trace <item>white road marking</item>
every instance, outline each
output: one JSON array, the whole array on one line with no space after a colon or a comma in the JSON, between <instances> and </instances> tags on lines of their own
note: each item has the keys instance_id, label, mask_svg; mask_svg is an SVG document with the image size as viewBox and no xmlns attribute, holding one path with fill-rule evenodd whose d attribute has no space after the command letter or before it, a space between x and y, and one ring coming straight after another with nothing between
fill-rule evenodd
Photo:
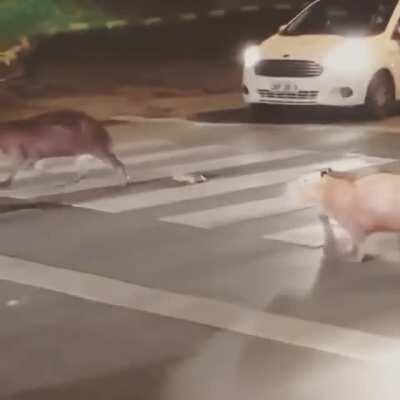
<instances>
[{"instance_id":1,"label":"white road marking","mask_svg":"<svg viewBox=\"0 0 400 400\"><path fill-rule=\"evenodd\" d=\"M219 158L195 162L174 165L168 168L171 174L180 173L188 173L196 171L215 171L227 168L236 167L247 166L252 164L284 160L307 155L317 154L316 152L308 150L294 149L288 149L273 151L268 151L244 154L230 156L230 157ZM155 171L156 175L160 174Z\"/></svg>"},{"instance_id":2,"label":"white road marking","mask_svg":"<svg viewBox=\"0 0 400 400\"><path fill-rule=\"evenodd\" d=\"M269 240L274 240L284 242L289 244L317 249L324 246L325 236L322 224L319 222L316 223L275 233L264 235L263 238ZM398 243L396 235L389 233L380 233L368 238L363 248L366 254L379 254L387 262L399 263ZM335 237L336 244L339 250L343 252L350 251L351 240L347 232L334 221L330 220Z\"/></svg>"},{"instance_id":3,"label":"white road marking","mask_svg":"<svg viewBox=\"0 0 400 400\"><path fill-rule=\"evenodd\" d=\"M146 140L126 141L124 142L120 141L116 142L113 146L113 150L117 152L123 151L134 150L140 151L145 150L151 149L157 147L167 146L172 144L172 142L168 140L158 139L154 139L150 140Z\"/></svg>"},{"instance_id":4,"label":"white road marking","mask_svg":"<svg viewBox=\"0 0 400 400\"><path fill-rule=\"evenodd\" d=\"M113 149L117 154L121 152L137 151L137 152L154 149L158 147L168 146L174 144L170 141L161 139L152 139L150 140L141 140L121 142L116 142ZM72 157L56 157L58 158L46 159L42 160L37 163L44 168L55 166L68 165L72 166L71 170L69 171L73 171L73 162L74 158ZM0 156L0 171L8 171L10 165L10 161L4 156Z\"/></svg>"},{"instance_id":5,"label":"white road marking","mask_svg":"<svg viewBox=\"0 0 400 400\"><path fill-rule=\"evenodd\" d=\"M153 149L159 147L168 146L172 144L172 142L166 140L157 139L153 140L134 141L124 142L119 142L112 148L120 158L122 154L132 151L136 151L139 153L131 156L137 161L143 156L139 152ZM52 173L61 172L75 172L75 164L74 166L75 157L58 157L56 158L51 158L42 160L36 163L37 168L45 170L50 168ZM93 159L92 164L93 168L100 168L104 169L105 167L103 163ZM158 158L160 153L154 153ZM146 155L145 158L150 158L150 155ZM29 174L25 174L25 176L29 176Z\"/></svg>"},{"instance_id":6,"label":"white road marking","mask_svg":"<svg viewBox=\"0 0 400 400\"><path fill-rule=\"evenodd\" d=\"M232 167L238 167L262 162L275 161L315 153L312 151L293 149L286 149L284 150L245 154L221 158L203 160L179 164L167 165L160 168L153 168L146 170L138 171L139 166L131 168L137 160L135 156L123 159L131 175L141 180L148 180L164 178L170 176L183 175L198 171L215 171L221 169ZM14 189L1 192L5 195L16 198L23 199L29 198L40 195L59 194L65 193L71 191L94 189L100 187L104 187L105 184L115 184L115 176L105 169L108 168L102 164L98 164L99 169L103 170L108 173L108 179L112 179L109 183L105 181L106 177L94 178L89 178L77 185L67 188L60 188L38 187L36 183L34 187L29 187L28 182L20 189ZM31 171L22 172L21 177L27 178L38 174ZM71 163L69 168L65 168L64 172L75 172L76 168ZM217 149L214 147L214 157ZM172 158L170 152L168 158ZM62 170L58 168L58 173ZM51 170L54 174L55 169ZM133 160L131 165L130 161Z\"/></svg>"},{"instance_id":7,"label":"white road marking","mask_svg":"<svg viewBox=\"0 0 400 400\"><path fill-rule=\"evenodd\" d=\"M198 146L179 149L167 150L142 154L133 154L128 157L120 157L127 166L131 166L145 163L169 160L175 158L214 155L220 155L228 151L229 147L221 145L209 145L205 146ZM40 169L44 169L48 168L47 172L54 174L61 173L68 173L76 171L76 166L74 162L77 158L69 157L59 157L61 158L43 160L38 163ZM111 168L100 160L89 156L88 159L87 166L88 170L107 170ZM28 178L37 174L32 170L20 171L18 178ZM126 148L127 150L132 149L136 149L136 146Z\"/></svg>"},{"instance_id":8,"label":"white road marking","mask_svg":"<svg viewBox=\"0 0 400 400\"><path fill-rule=\"evenodd\" d=\"M237 333L274 341L368 362L397 364L400 356L400 340L351 329L269 313L230 303L155 289L148 288L95 275L58 268L4 256L0 256L0 279L7 281L52 291L104 304L111 305L208 326Z\"/></svg>"},{"instance_id":9,"label":"white road marking","mask_svg":"<svg viewBox=\"0 0 400 400\"><path fill-rule=\"evenodd\" d=\"M303 166L282 169L230 178L210 180L199 185L193 186L175 188L161 189L143 193L121 195L117 197L99 199L73 204L80 207L111 213L117 213L129 210L135 210L175 203L190 200L200 199L217 195L230 193L243 190L252 189L283 183L296 178L301 174L324 168L328 166L334 169L341 170L347 170L386 164L394 160L380 158L367 157L363 158L358 158L340 159L310 164Z\"/></svg>"},{"instance_id":10,"label":"white road marking","mask_svg":"<svg viewBox=\"0 0 400 400\"><path fill-rule=\"evenodd\" d=\"M284 231L263 236L264 239L274 240L281 241L292 244L314 248L319 248L323 247L325 239L323 227L321 223L317 223ZM338 225L331 221L332 227L336 236L339 237L343 235L343 231Z\"/></svg>"},{"instance_id":11,"label":"white road marking","mask_svg":"<svg viewBox=\"0 0 400 400\"><path fill-rule=\"evenodd\" d=\"M150 118L133 115L117 115L110 118L111 120L135 123L152 124L185 124L189 126L208 127L215 127L219 128L224 127L234 127L238 128L243 127L260 127L264 128L269 127L280 130L284 132L288 130L305 129L309 130L326 132L327 128L327 125L323 124L316 124L305 127L305 125L283 124L278 125L274 123L260 123L238 122L215 122L193 121L186 119L177 117L173 118L162 117L158 118ZM400 128L395 125L389 125L382 123L371 123L367 125L354 124L350 126L341 124L333 124L329 125L329 130L331 131L346 130L351 131L352 135L357 131L360 137L365 137L366 132L380 134L383 132L387 132L400 133Z\"/></svg>"},{"instance_id":12,"label":"white road marking","mask_svg":"<svg viewBox=\"0 0 400 400\"><path fill-rule=\"evenodd\" d=\"M204 146L199 146L154 152L143 154L134 154L127 157L120 157L127 166L137 165L144 163L154 162L168 160L175 158L214 155L219 155L229 150L228 146L218 145L208 145ZM109 169L109 167L99 160L93 158L89 166L88 164L89 169ZM49 172L62 173L74 171L74 169L70 167L56 167Z\"/></svg>"},{"instance_id":13,"label":"white road marking","mask_svg":"<svg viewBox=\"0 0 400 400\"><path fill-rule=\"evenodd\" d=\"M252 219L261 218L299 210L311 207L312 206L304 206L300 207L292 202L287 196L279 196L279 197L256 201L247 202L239 204L215 208L208 210L201 211L165 217L161 218L162 221L172 223L196 227L206 229L210 229L244 221Z\"/></svg>"}]
</instances>

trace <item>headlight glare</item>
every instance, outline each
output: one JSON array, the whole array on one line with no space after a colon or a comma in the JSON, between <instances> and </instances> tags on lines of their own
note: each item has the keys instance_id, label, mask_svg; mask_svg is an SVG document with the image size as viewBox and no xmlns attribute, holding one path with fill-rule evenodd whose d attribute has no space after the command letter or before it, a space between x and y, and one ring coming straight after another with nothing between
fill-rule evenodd
<instances>
[{"instance_id":1,"label":"headlight glare","mask_svg":"<svg viewBox=\"0 0 400 400\"><path fill-rule=\"evenodd\" d=\"M370 54L367 47L364 43L360 41L354 40L355 41L350 41L344 45L333 50L324 61L324 65L330 69L334 70L345 71L343 72L349 71L351 72L364 70L364 69L369 67L371 61Z\"/></svg>"},{"instance_id":2,"label":"headlight glare","mask_svg":"<svg viewBox=\"0 0 400 400\"><path fill-rule=\"evenodd\" d=\"M244 64L246 68L250 68L257 64L259 60L260 62L261 57L260 50L258 46L252 46L245 49L244 54Z\"/></svg>"}]
</instances>

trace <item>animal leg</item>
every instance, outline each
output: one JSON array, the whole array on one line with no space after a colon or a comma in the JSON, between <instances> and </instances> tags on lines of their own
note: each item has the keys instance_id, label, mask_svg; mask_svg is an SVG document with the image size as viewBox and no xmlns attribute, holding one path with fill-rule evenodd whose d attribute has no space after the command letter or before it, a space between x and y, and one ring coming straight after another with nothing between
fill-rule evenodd
<instances>
[{"instance_id":1,"label":"animal leg","mask_svg":"<svg viewBox=\"0 0 400 400\"><path fill-rule=\"evenodd\" d=\"M324 257L338 257L339 254L337 246L336 238L331 224L328 216L320 214L319 218L322 224L324 232L324 239L325 237L323 251Z\"/></svg>"},{"instance_id":2,"label":"animal leg","mask_svg":"<svg viewBox=\"0 0 400 400\"><path fill-rule=\"evenodd\" d=\"M76 162L77 169L77 173L72 183L76 184L80 182L87 177L88 172L88 168L87 164L88 160L91 156L85 155L81 155L83 156L79 156Z\"/></svg>"},{"instance_id":3,"label":"animal leg","mask_svg":"<svg viewBox=\"0 0 400 400\"><path fill-rule=\"evenodd\" d=\"M119 160L115 154L111 152L106 152L108 153L98 155L100 154L94 155L98 158L104 162L110 165L114 169L120 172L120 173L123 177L125 182L125 185L128 185L130 181L131 180L129 175L124 164Z\"/></svg>"},{"instance_id":4,"label":"animal leg","mask_svg":"<svg viewBox=\"0 0 400 400\"><path fill-rule=\"evenodd\" d=\"M360 263L364 261L365 257L365 252L363 248L363 243L364 245L366 235L360 230L358 229L353 229L351 230L350 235L352 239L352 248L348 255L349 259L349 261L354 262Z\"/></svg>"},{"instance_id":5,"label":"animal leg","mask_svg":"<svg viewBox=\"0 0 400 400\"><path fill-rule=\"evenodd\" d=\"M0 188L7 188L11 186L13 182L13 181L20 170L29 168L30 167L34 165L37 160L29 159L24 159L18 158L20 159L17 159L12 168L10 172L8 177L4 180L0 182Z\"/></svg>"},{"instance_id":6,"label":"animal leg","mask_svg":"<svg viewBox=\"0 0 400 400\"><path fill-rule=\"evenodd\" d=\"M74 178L65 182L59 183L54 186L59 187L63 188L68 186L77 184L87 177L88 171L87 161L93 157L89 155L80 155L76 160L75 164L76 166L76 174Z\"/></svg>"}]
</instances>

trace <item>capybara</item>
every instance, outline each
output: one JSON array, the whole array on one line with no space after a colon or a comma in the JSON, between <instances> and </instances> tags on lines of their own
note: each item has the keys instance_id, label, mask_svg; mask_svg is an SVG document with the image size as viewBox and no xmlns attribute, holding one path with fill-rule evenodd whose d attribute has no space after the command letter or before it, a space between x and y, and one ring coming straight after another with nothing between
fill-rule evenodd
<instances>
[{"instance_id":1,"label":"capybara","mask_svg":"<svg viewBox=\"0 0 400 400\"><path fill-rule=\"evenodd\" d=\"M375 173L361 177L345 172L336 172L329 169L318 172L318 179L316 180L317 175L310 175L299 179L296 183L296 191L298 198L308 203L312 203L319 206L324 214L338 223L349 235L352 240L353 245L351 254L354 260L360 261L364 258L360 248L368 235L380 232L400 232L400 175L388 173ZM292 185L290 193L294 193Z\"/></svg>"}]
</instances>

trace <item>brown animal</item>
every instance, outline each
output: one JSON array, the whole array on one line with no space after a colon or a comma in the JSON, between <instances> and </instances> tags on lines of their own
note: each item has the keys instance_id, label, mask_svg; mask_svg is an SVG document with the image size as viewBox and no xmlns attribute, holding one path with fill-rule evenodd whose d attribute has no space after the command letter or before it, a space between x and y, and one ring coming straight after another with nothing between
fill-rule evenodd
<instances>
[{"instance_id":1,"label":"brown animal","mask_svg":"<svg viewBox=\"0 0 400 400\"><path fill-rule=\"evenodd\" d=\"M37 161L48 158L74 156L90 155L103 161L122 173L126 184L130 181L124 164L113 153L110 135L101 122L80 111L68 110L51 112L32 117L27 119L8 122L0 124L0 151L13 160L14 164L8 178L0 183L0 187L7 187L11 185L15 177L20 169L33 166ZM79 170L76 181L80 181L84 177Z\"/></svg>"}]
</instances>

